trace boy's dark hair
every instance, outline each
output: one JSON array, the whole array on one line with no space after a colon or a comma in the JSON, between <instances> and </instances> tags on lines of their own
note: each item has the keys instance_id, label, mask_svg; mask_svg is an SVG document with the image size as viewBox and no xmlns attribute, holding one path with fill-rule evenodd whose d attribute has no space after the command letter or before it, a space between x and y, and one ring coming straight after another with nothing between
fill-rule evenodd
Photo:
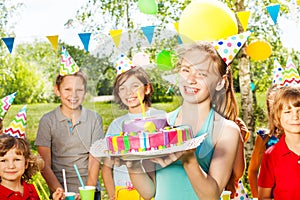
<instances>
[{"instance_id":1,"label":"boy's dark hair","mask_svg":"<svg viewBox=\"0 0 300 200\"><path fill-rule=\"evenodd\" d=\"M16 149L16 154L25 156L25 161L28 165L27 169L25 169L25 171L22 177L22 180L27 181L29 181L36 172L43 168L44 164L43 160L35 155L31 152L29 143L25 140L21 138L16 138L12 136L5 134L1 134L0 137L0 157L5 156L7 152L13 149ZM1 181L1 176L0 178L0 183Z\"/></svg>"},{"instance_id":2,"label":"boy's dark hair","mask_svg":"<svg viewBox=\"0 0 300 200\"><path fill-rule=\"evenodd\" d=\"M56 79L55 83L57 86L59 88L64 78L64 77L68 76L72 76L79 77L82 79L84 86L84 87L86 91L87 83L87 76L83 71L79 70L79 71L73 74L67 75L66 76L58 75Z\"/></svg>"},{"instance_id":3,"label":"boy's dark hair","mask_svg":"<svg viewBox=\"0 0 300 200\"><path fill-rule=\"evenodd\" d=\"M144 84L144 86L148 86L150 90L150 91L147 95L146 93L143 101L149 108L151 105L151 97L154 91L154 89L150 79L148 75L145 70L141 67L136 67L134 68L129 70L125 72L118 75L114 83L114 88L113 93L115 101L115 102L119 104L121 109L127 109L127 106L122 102L120 97L119 94L119 88L129 77L134 76Z\"/></svg>"}]
</instances>

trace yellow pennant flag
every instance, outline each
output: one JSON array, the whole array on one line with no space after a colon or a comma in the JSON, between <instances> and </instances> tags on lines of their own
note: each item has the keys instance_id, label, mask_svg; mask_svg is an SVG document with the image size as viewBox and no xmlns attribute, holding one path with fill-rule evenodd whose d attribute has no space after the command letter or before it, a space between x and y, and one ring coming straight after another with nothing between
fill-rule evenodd
<instances>
[{"instance_id":1,"label":"yellow pennant flag","mask_svg":"<svg viewBox=\"0 0 300 200\"><path fill-rule=\"evenodd\" d=\"M118 48L119 44L121 39L122 31L121 29L117 30L110 30L110 34L114 42L116 47Z\"/></svg>"},{"instance_id":2,"label":"yellow pennant flag","mask_svg":"<svg viewBox=\"0 0 300 200\"><path fill-rule=\"evenodd\" d=\"M174 26L176 30L178 34L179 32L179 22L175 22L174 25Z\"/></svg>"},{"instance_id":3,"label":"yellow pennant flag","mask_svg":"<svg viewBox=\"0 0 300 200\"><path fill-rule=\"evenodd\" d=\"M52 36L46 36L48 40L49 40L51 44L53 49L55 50L53 51L57 51L58 45L58 35L54 35Z\"/></svg>"},{"instance_id":4,"label":"yellow pennant flag","mask_svg":"<svg viewBox=\"0 0 300 200\"><path fill-rule=\"evenodd\" d=\"M250 17L250 11L239 11L241 12L237 12L237 15L242 26L245 32L247 30L249 17Z\"/></svg>"}]
</instances>

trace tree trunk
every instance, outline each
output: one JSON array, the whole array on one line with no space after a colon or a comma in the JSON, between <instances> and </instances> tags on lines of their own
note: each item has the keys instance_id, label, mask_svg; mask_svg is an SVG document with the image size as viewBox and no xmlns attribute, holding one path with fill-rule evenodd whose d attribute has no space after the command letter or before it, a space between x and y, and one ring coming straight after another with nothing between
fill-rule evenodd
<instances>
[{"instance_id":1,"label":"tree trunk","mask_svg":"<svg viewBox=\"0 0 300 200\"><path fill-rule=\"evenodd\" d=\"M246 144L245 145L245 153L246 161L249 161L251 157L255 137L253 133L255 129L254 120L253 98L253 94L251 90L250 83L251 85L251 78L250 63L249 58L246 53L246 43L243 48L241 50L239 54L238 60L239 76L239 81L240 89L241 101L242 113L241 111L243 121L245 122L250 132L250 136ZM245 10L244 1L245 0L235 1L236 11L236 12L243 11ZM238 27L239 33L244 32L243 27L242 29L241 23L238 23Z\"/></svg>"}]
</instances>

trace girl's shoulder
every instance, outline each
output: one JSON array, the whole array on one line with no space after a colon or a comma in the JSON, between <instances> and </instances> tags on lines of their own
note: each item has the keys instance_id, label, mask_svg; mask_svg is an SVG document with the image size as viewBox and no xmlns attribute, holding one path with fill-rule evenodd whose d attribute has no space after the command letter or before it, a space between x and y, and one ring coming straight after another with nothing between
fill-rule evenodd
<instances>
[{"instance_id":1,"label":"girl's shoulder","mask_svg":"<svg viewBox=\"0 0 300 200\"><path fill-rule=\"evenodd\" d=\"M239 127L234 121L226 119L219 114L215 112L214 131L213 130L214 137L217 141L218 140L222 138L224 139L227 138L231 140L236 138L239 139L240 137L240 129Z\"/></svg>"}]
</instances>

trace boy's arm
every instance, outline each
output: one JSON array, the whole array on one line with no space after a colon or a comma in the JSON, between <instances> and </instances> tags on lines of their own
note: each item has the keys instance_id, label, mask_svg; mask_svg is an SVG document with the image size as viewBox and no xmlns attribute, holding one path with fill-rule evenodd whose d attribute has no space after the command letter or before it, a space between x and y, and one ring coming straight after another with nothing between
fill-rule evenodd
<instances>
[{"instance_id":1,"label":"boy's arm","mask_svg":"<svg viewBox=\"0 0 300 200\"><path fill-rule=\"evenodd\" d=\"M39 146L38 147L38 152L40 156L41 156L45 163L45 165L43 169L42 168L41 173L47 183L47 184L49 188L52 192L56 191L57 188L63 188L55 175L51 168L51 150L49 147Z\"/></svg>"},{"instance_id":2,"label":"boy's arm","mask_svg":"<svg viewBox=\"0 0 300 200\"><path fill-rule=\"evenodd\" d=\"M257 136L252 154L252 157L251 157L248 169L248 175L250 187L252 194L252 196L257 198L258 196L258 174L262 159L264 152L266 149L264 140L259 136Z\"/></svg>"},{"instance_id":3,"label":"boy's arm","mask_svg":"<svg viewBox=\"0 0 300 200\"><path fill-rule=\"evenodd\" d=\"M97 182L99 179L100 162L99 160L98 160L90 154L89 153L88 168L88 179L86 185L91 186L96 186Z\"/></svg>"},{"instance_id":4,"label":"boy's arm","mask_svg":"<svg viewBox=\"0 0 300 200\"><path fill-rule=\"evenodd\" d=\"M115 187L113 177L113 168L112 170L113 165L113 161L110 159L105 157L104 164L102 167L102 176L105 187L109 196L109 198L110 200L114 200L115 198Z\"/></svg>"}]
</instances>

